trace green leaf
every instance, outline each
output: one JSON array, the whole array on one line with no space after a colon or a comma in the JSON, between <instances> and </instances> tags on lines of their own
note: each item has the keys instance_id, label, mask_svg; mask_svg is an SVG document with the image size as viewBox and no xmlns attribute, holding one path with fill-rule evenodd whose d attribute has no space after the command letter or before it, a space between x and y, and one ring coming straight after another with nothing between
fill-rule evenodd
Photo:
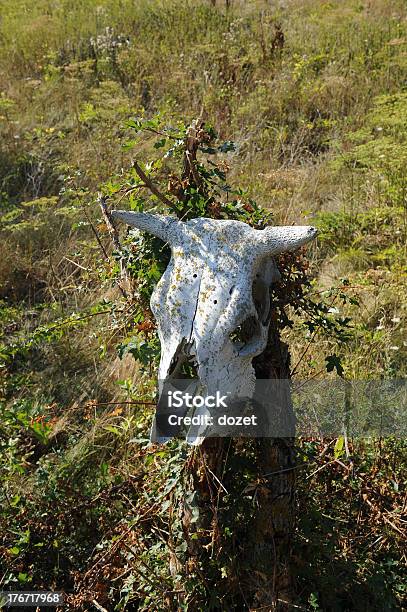
<instances>
[{"instance_id":1,"label":"green leaf","mask_svg":"<svg viewBox=\"0 0 407 612\"><path fill-rule=\"evenodd\" d=\"M335 444L334 449L334 456L337 460L338 459L343 455L344 445L344 436L339 436Z\"/></svg>"},{"instance_id":2,"label":"green leaf","mask_svg":"<svg viewBox=\"0 0 407 612\"><path fill-rule=\"evenodd\" d=\"M340 357L334 354L330 355L325 358L326 364L326 368L327 372L331 372L335 369L337 373L341 378L343 375L344 371L343 366L342 366Z\"/></svg>"},{"instance_id":3,"label":"green leaf","mask_svg":"<svg viewBox=\"0 0 407 612\"><path fill-rule=\"evenodd\" d=\"M130 120L125 123L126 127L128 127L137 131L138 131L143 128L142 127L143 120L139 118L135 118Z\"/></svg>"},{"instance_id":4,"label":"green leaf","mask_svg":"<svg viewBox=\"0 0 407 612\"><path fill-rule=\"evenodd\" d=\"M167 139L165 138L161 138L163 139L160 139L154 143L154 148L157 149L161 148L166 145Z\"/></svg>"},{"instance_id":5,"label":"green leaf","mask_svg":"<svg viewBox=\"0 0 407 612\"><path fill-rule=\"evenodd\" d=\"M138 143L137 141L133 139L134 140L129 140L123 143L122 145L122 149L125 150L130 150L134 148Z\"/></svg>"},{"instance_id":6,"label":"green leaf","mask_svg":"<svg viewBox=\"0 0 407 612\"><path fill-rule=\"evenodd\" d=\"M103 429L111 433L112 433L117 436L121 435L121 431L118 428L111 425L106 425Z\"/></svg>"},{"instance_id":7,"label":"green leaf","mask_svg":"<svg viewBox=\"0 0 407 612\"><path fill-rule=\"evenodd\" d=\"M12 507L16 507L19 503L21 499L21 496L18 494L16 494L12 499L10 502L10 504Z\"/></svg>"}]
</instances>

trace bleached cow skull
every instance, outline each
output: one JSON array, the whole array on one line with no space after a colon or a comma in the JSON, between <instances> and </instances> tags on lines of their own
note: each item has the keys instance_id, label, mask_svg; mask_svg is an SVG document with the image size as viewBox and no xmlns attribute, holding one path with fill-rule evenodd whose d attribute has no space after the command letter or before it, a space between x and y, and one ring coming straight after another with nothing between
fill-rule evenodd
<instances>
[{"instance_id":1,"label":"bleached cow skull","mask_svg":"<svg viewBox=\"0 0 407 612\"><path fill-rule=\"evenodd\" d=\"M308 226L268 227L263 230L255 230L243 222L200 218L185 222L166 216L113 210L113 216L129 225L150 233L170 244L172 255L170 262L152 295L151 307L158 324L158 331L161 344L160 380L183 378L181 371L184 364L194 363L201 393L215 396L217 391L232 397L250 397L255 385L255 375L251 360L264 351L267 341L270 318L270 285L280 278L272 256L294 250L316 237L316 229ZM167 438L153 427L152 441L163 441Z\"/></svg>"}]
</instances>

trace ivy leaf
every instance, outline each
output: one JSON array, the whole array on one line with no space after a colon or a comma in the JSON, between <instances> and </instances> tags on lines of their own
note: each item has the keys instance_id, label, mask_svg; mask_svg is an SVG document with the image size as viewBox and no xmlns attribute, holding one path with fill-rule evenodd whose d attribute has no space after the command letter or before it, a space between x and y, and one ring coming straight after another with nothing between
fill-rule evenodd
<instances>
[{"instance_id":1,"label":"ivy leaf","mask_svg":"<svg viewBox=\"0 0 407 612\"><path fill-rule=\"evenodd\" d=\"M326 364L326 368L327 372L331 372L336 369L337 374L342 377L344 372L340 357L336 356L338 355L332 354L334 355L330 355L325 358Z\"/></svg>"}]
</instances>

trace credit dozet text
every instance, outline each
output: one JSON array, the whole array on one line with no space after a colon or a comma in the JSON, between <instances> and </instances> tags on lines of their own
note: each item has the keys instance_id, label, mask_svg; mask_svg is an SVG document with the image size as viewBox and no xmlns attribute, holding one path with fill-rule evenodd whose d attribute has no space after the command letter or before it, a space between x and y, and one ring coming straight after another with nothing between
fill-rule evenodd
<instances>
[{"instance_id":1,"label":"credit dozet text","mask_svg":"<svg viewBox=\"0 0 407 612\"><path fill-rule=\"evenodd\" d=\"M214 426L214 417L210 415L196 415L191 417L187 416L178 416L173 414L168 416L168 423L172 426L176 425L195 426ZM217 425L222 426L257 426L257 415L243 416L221 415L216 418Z\"/></svg>"}]
</instances>

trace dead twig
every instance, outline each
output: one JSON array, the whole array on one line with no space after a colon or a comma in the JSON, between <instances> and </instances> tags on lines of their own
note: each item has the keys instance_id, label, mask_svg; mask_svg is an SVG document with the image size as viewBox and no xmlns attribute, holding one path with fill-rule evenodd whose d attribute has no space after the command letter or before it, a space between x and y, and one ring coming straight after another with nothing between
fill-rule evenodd
<instances>
[{"instance_id":1,"label":"dead twig","mask_svg":"<svg viewBox=\"0 0 407 612\"><path fill-rule=\"evenodd\" d=\"M102 612L108 612L108 610L100 605L94 598L92 601L92 602L96 609Z\"/></svg>"},{"instance_id":2,"label":"dead twig","mask_svg":"<svg viewBox=\"0 0 407 612\"><path fill-rule=\"evenodd\" d=\"M107 228L111 237L114 246L116 250L120 250L121 247L117 230L113 223L112 217L108 209L107 204L107 197L99 193L97 200L99 205Z\"/></svg>"},{"instance_id":3,"label":"dead twig","mask_svg":"<svg viewBox=\"0 0 407 612\"><path fill-rule=\"evenodd\" d=\"M92 230L101 249L103 254L106 261L109 261L109 256L100 238L98 233L91 220L86 210L86 208L84 208L84 214Z\"/></svg>"},{"instance_id":4,"label":"dead twig","mask_svg":"<svg viewBox=\"0 0 407 612\"><path fill-rule=\"evenodd\" d=\"M126 197L133 192L139 189L145 188L148 186L144 184L139 184L135 186L127 189L124 192L117 201L116 204L117 205Z\"/></svg>"},{"instance_id":5,"label":"dead twig","mask_svg":"<svg viewBox=\"0 0 407 612\"><path fill-rule=\"evenodd\" d=\"M117 229L115 228L111 214L107 206L107 197L99 193L97 198L104 220L112 241L114 247L116 251L121 252L121 246ZM122 258L120 258L120 274L121 280L125 283L127 287L130 287L131 285L127 270ZM129 295L127 289L124 288L120 282L118 286L124 298L128 299Z\"/></svg>"},{"instance_id":6,"label":"dead twig","mask_svg":"<svg viewBox=\"0 0 407 612\"><path fill-rule=\"evenodd\" d=\"M79 268L85 271L89 271L87 272L93 271L89 268L87 268L76 262L65 256L63 256L63 259L67 260L69 262Z\"/></svg>"},{"instance_id":7,"label":"dead twig","mask_svg":"<svg viewBox=\"0 0 407 612\"><path fill-rule=\"evenodd\" d=\"M167 206L172 209L174 205L166 196L164 196L144 172L138 163L134 159L133 166L136 172L140 178L144 183L149 190L162 202Z\"/></svg>"},{"instance_id":8,"label":"dead twig","mask_svg":"<svg viewBox=\"0 0 407 612\"><path fill-rule=\"evenodd\" d=\"M196 155L194 155L191 151L187 150L185 153L186 158L192 175L195 183L198 189L198 191L202 184L202 183L201 179L199 175L195 163L196 165Z\"/></svg>"},{"instance_id":9,"label":"dead twig","mask_svg":"<svg viewBox=\"0 0 407 612\"><path fill-rule=\"evenodd\" d=\"M389 519L388 519L384 513L381 513L381 516L385 523L387 524L404 537L405 537L405 532L404 532L400 529ZM375 506L374 505L368 498L366 494L363 494L362 497L363 501L373 510L375 510Z\"/></svg>"},{"instance_id":10,"label":"dead twig","mask_svg":"<svg viewBox=\"0 0 407 612\"><path fill-rule=\"evenodd\" d=\"M196 166L197 162L197 153L200 141L199 135L204 133L202 132L203 124L200 120L196 120L188 127L185 143L184 163L183 180L187 179L190 184L193 180L198 191L202 192L202 195L206 195L203 192L202 178L199 173Z\"/></svg>"}]
</instances>

